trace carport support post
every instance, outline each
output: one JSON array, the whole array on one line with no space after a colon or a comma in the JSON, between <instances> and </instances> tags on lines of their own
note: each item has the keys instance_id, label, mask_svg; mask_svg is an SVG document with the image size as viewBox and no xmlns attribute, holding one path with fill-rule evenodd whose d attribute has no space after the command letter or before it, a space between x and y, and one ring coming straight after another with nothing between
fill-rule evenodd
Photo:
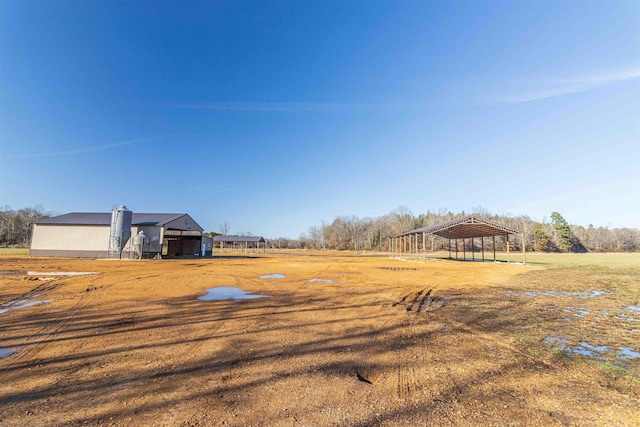
<instances>
[{"instance_id":1,"label":"carport support post","mask_svg":"<svg viewBox=\"0 0 640 427\"><path fill-rule=\"evenodd\" d=\"M472 257L472 261L475 261L474 244L474 239L472 236L471 241L471 247Z\"/></svg>"},{"instance_id":2,"label":"carport support post","mask_svg":"<svg viewBox=\"0 0 640 427\"><path fill-rule=\"evenodd\" d=\"M482 259L483 263L485 261L484 248L484 238L485 237L481 236L481 243L482 255Z\"/></svg>"},{"instance_id":3,"label":"carport support post","mask_svg":"<svg viewBox=\"0 0 640 427\"><path fill-rule=\"evenodd\" d=\"M451 257L451 239L448 239L449 256L450 259Z\"/></svg>"},{"instance_id":4,"label":"carport support post","mask_svg":"<svg viewBox=\"0 0 640 427\"><path fill-rule=\"evenodd\" d=\"M466 239L463 238L463 260L467 261L466 260Z\"/></svg>"},{"instance_id":5,"label":"carport support post","mask_svg":"<svg viewBox=\"0 0 640 427\"><path fill-rule=\"evenodd\" d=\"M495 236L492 236L493 244L493 256L494 264L496 261L496 253L495 240Z\"/></svg>"},{"instance_id":6,"label":"carport support post","mask_svg":"<svg viewBox=\"0 0 640 427\"><path fill-rule=\"evenodd\" d=\"M509 240L509 236L507 233L506 237L506 241L507 257L507 263L510 263L510 249Z\"/></svg>"},{"instance_id":7,"label":"carport support post","mask_svg":"<svg viewBox=\"0 0 640 427\"><path fill-rule=\"evenodd\" d=\"M455 239L455 255L457 261L458 258L458 241L459 240Z\"/></svg>"}]
</instances>

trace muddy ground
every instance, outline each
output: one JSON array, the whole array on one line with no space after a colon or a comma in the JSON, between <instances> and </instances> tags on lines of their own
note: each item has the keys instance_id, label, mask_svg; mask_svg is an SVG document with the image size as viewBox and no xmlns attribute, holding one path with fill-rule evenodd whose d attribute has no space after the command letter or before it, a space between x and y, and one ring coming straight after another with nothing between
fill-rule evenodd
<instances>
[{"instance_id":1,"label":"muddy ground","mask_svg":"<svg viewBox=\"0 0 640 427\"><path fill-rule=\"evenodd\" d=\"M0 256L0 349L0 412L1 426L50 425L266 426L561 425L639 425L638 359L598 359L564 351L543 338L552 333L561 336L567 314L539 298L552 298L554 294L523 294L521 289L558 289L552 275L545 279L546 267L438 260L415 263L378 256L359 257L337 253L314 253L242 258L138 261L34 259L23 256ZM225 286L270 297L240 300L198 300L210 288ZM620 336L630 347L639 335L631 317ZM96 275L66 276L59 272L92 272ZM631 271L631 282L638 282L638 270ZM627 299L637 301L632 289Z\"/></svg>"}]
</instances>

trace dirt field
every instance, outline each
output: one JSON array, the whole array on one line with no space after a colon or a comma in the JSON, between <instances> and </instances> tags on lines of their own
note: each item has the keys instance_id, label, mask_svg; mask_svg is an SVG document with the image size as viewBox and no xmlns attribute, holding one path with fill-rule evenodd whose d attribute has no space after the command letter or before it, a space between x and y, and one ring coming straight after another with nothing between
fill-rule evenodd
<instances>
[{"instance_id":1,"label":"dirt field","mask_svg":"<svg viewBox=\"0 0 640 427\"><path fill-rule=\"evenodd\" d=\"M539 261L527 266L431 259L419 264L380 256L353 256L341 253L298 254L241 258L144 261L34 259L13 255L0 256L0 420L0 426L48 425L181 426L219 425L252 426L575 425L637 425L640 418L640 353L640 322L640 258L637 254L591 263L586 255L578 263ZM213 287L234 287L269 298L215 301L197 299ZM90 272L98 274L69 276L59 272Z\"/></svg>"}]
</instances>

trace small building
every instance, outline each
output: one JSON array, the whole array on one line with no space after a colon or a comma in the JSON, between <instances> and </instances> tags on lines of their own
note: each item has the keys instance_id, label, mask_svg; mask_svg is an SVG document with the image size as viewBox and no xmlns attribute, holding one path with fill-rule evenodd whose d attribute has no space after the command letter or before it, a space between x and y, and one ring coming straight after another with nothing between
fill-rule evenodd
<instances>
[{"instance_id":1,"label":"small building","mask_svg":"<svg viewBox=\"0 0 640 427\"><path fill-rule=\"evenodd\" d=\"M30 252L30 256L42 256L80 258L107 258L115 256L112 245L113 235L113 213L69 213L35 222L33 225ZM127 210L130 217L130 229L122 240L122 247L115 253L120 258L152 258L158 256L191 256L201 253L203 243L211 245L211 241L203 241L203 229L186 213L133 213ZM145 235L144 243L140 248L136 248L129 236L137 236L141 231Z\"/></svg>"},{"instance_id":2,"label":"small building","mask_svg":"<svg viewBox=\"0 0 640 427\"><path fill-rule=\"evenodd\" d=\"M208 257L212 256L213 242L213 238L203 235L202 238L202 256L206 256Z\"/></svg>"}]
</instances>

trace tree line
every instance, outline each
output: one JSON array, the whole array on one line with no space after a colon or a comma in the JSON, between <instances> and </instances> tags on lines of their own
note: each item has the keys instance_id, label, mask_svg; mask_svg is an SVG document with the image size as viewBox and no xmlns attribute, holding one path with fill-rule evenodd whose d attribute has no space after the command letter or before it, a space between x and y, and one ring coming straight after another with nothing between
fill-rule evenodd
<instances>
[{"instance_id":1,"label":"tree line","mask_svg":"<svg viewBox=\"0 0 640 427\"><path fill-rule=\"evenodd\" d=\"M464 217L471 213L453 213L445 209L441 209L435 212L428 211L415 217L407 207L400 207L389 213L376 218L351 216L338 216L330 223L323 221L318 225L311 226L306 233L302 233L297 239L284 237L269 239L269 246L284 249L320 249L370 251L388 251L389 237L410 230L433 225ZM525 215L513 216L491 214L480 207L474 209L472 213L488 220L523 232L527 251L556 252L631 252L640 251L640 230L629 228L617 228L571 225L557 212L551 213L549 220L545 219L541 222L535 221ZM0 207L0 247L28 247L30 243L32 223L52 216L52 212L46 212L40 204L33 207L13 210L8 206ZM447 250L448 240L430 236L429 249L438 250ZM218 233L212 232L206 234L213 236L219 234L228 234L230 226L225 222ZM522 250L520 239L514 239L510 243L512 250ZM504 240L498 239L496 243L496 250L506 249ZM474 244L468 240L467 245Z\"/></svg>"},{"instance_id":2,"label":"tree line","mask_svg":"<svg viewBox=\"0 0 640 427\"><path fill-rule=\"evenodd\" d=\"M498 224L521 231L524 235L524 243L528 251L555 252L629 252L640 251L640 230L628 228L617 228L571 225L557 212L551 213L549 220L545 219L541 222L535 221L526 215L512 216L491 214L482 208L476 208L470 213L463 212L453 213L443 208L435 212L428 211L415 216L405 207L401 207L387 214L376 218L350 216L338 216L330 223L323 222L319 225L310 227L307 233L303 233L297 240L287 239L287 243L293 248L326 249L365 251L389 251L389 238L402 232L450 221L473 214ZM447 250L449 242L445 239L429 236L428 249ZM509 246L514 250L522 250L521 239L512 239ZM506 250L506 242L502 239L496 239L496 250ZM475 243L467 238L468 250Z\"/></svg>"},{"instance_id":3,"label":"tree line","mask_svg":"<svg viewBox=\"0 0 640 427\"><path fill-rule=\"evenodd\" d=\"M0 208L0 247L29 247L30 243L32 224L36 221L48 218L53 215L49 212L45 212L42 206L38 205L17 210L12 210L10 206L6 205Z\"/></svg>"}]
</instances>

